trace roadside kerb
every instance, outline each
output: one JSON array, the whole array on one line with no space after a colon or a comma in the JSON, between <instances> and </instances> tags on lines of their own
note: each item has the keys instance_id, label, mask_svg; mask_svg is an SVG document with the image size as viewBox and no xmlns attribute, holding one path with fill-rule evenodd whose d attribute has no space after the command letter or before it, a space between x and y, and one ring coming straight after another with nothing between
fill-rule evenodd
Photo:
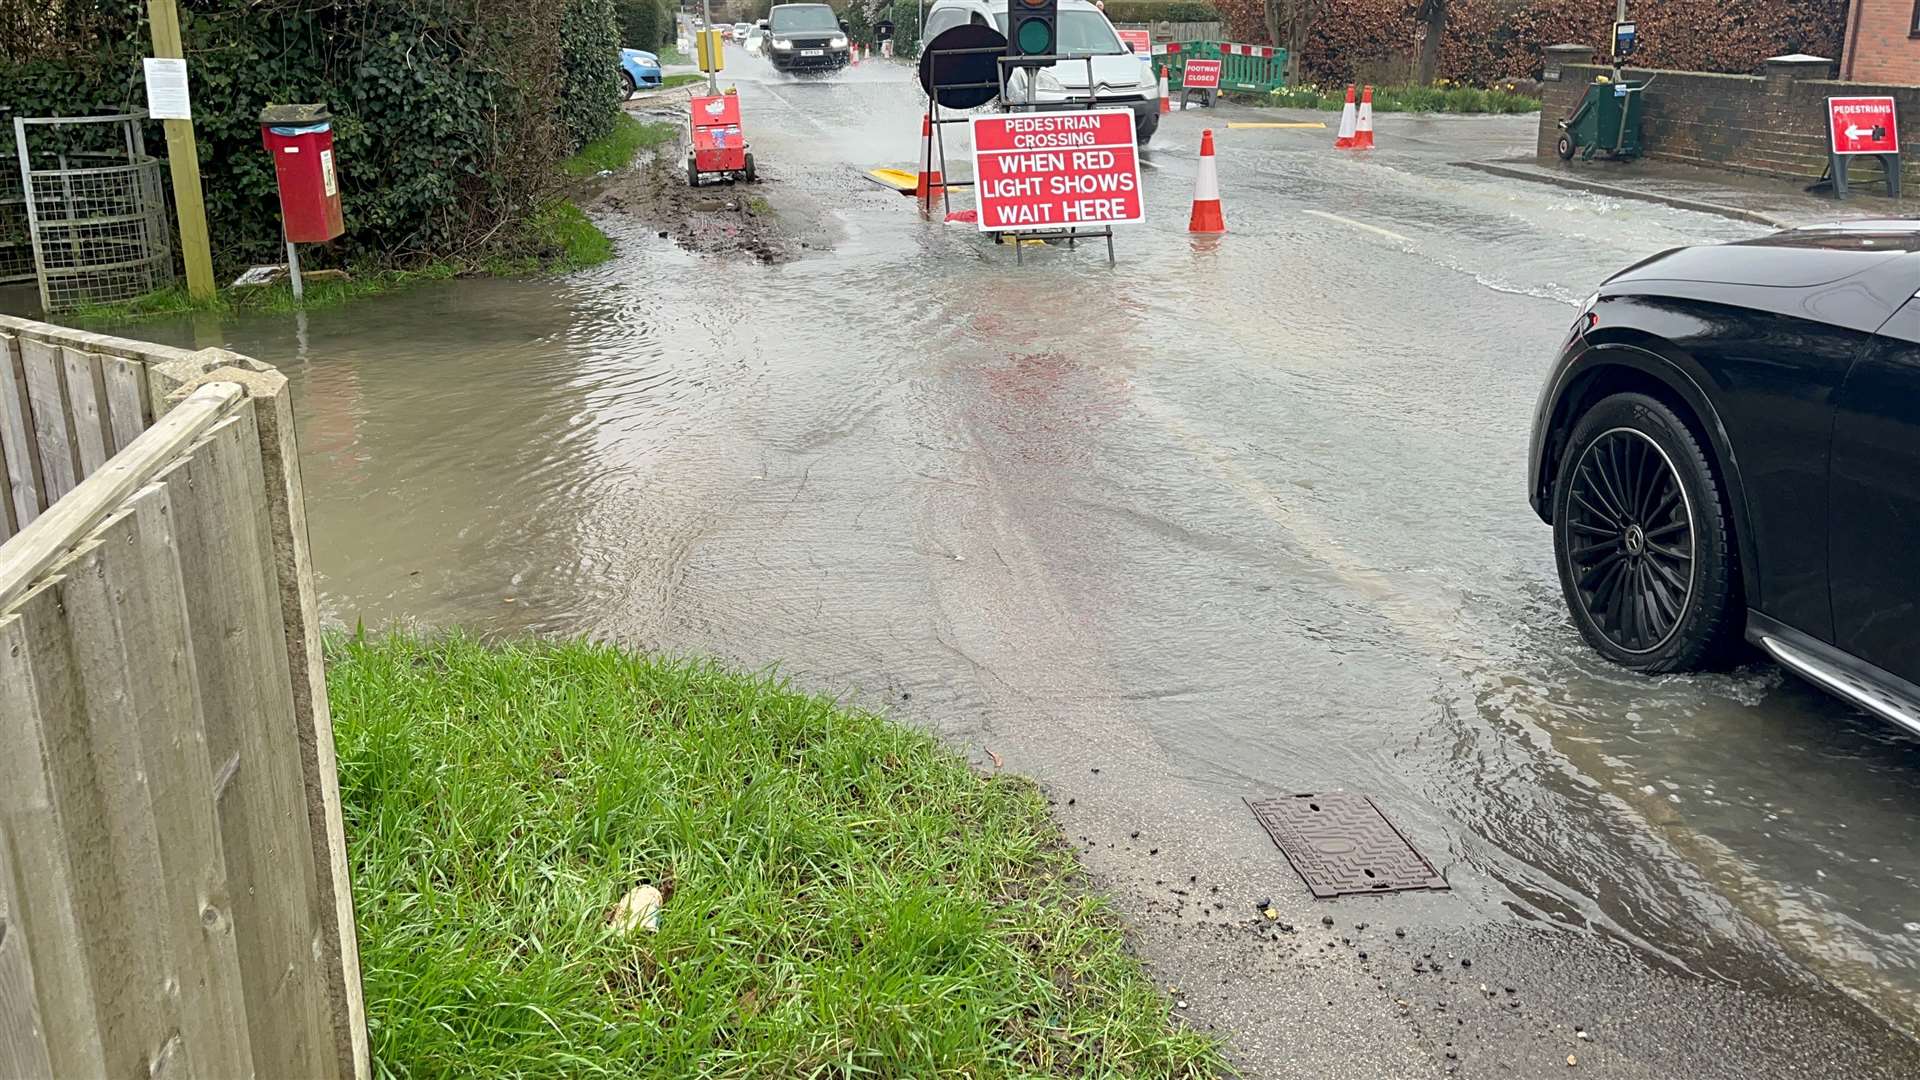
<instances>
[{"instance_id":1,"label":"roadside kerb","mask_svg":"<svg viewBox=\"0 0 1920 1080\"><path fill-rule=\"evenodd\" d=\"M1755 211L1708 201L1646 191L1492 162L1456 161L1453 165L1502 177L1552 185L1625 199L1661 204L1676 208L1750 222L1778 229L1792 228L1792 224L1781 219Z\"/></svg>"}]
</instances>

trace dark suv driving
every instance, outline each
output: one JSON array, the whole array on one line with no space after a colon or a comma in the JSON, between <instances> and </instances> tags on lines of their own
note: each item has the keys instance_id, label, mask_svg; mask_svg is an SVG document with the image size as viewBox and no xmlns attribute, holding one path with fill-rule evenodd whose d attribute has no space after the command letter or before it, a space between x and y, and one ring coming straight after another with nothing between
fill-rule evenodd
<instances>
[{"instance_id":1,"label":"dark suv driving","mask_svg":"<svg viewBox=\"0 0 1920 1080\"><path fill-rule=\"evenodd\" d=\"M831 7L826 4L784 4L772 7L768 21L766 53L774 68L782 73L829 72L844 68L849 63L848 39Z\"/></svg>"}]
</instances>

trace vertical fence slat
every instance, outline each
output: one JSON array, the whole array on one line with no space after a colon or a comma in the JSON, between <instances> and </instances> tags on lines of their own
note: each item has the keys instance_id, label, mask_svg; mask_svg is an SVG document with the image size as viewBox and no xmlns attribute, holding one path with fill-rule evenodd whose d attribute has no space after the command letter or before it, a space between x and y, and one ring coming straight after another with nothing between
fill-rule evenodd
<instances>
[{"instance_id":1,"label":"vertical fence slat","mask_svg":"<svg viewBox=\"0 0 1920 1080\"><path fill-rule=\"evenodd\" d=\"M12 853L9 827L0 819L0 1077L34 1080L55 1075L48 1043L49 1034L37 1000L37 987L24 929L23 891L15 885L18 873ZM0 629L0 648L5 648L5 631ZM0 678L6 677L6 665L0 665Z\"/></svg>"},{"instance_id":2,"label":"vertical fence slat","mask_svg":"<svg viewBox=\"0 0 1920 1080\"><path fill-rule=\"evenodd\" d=\"M7 442L4 438L0 438L0 542L4 542L17 532L19 527L9 472L10 458ZM5 362L4 348L0 346L0 364Z\"/></svg>"},{"instance_id":3,"label":"vertical fence slat","mask_svg":"<svg viewBox=\"0 0 1920 1080\"><path fill-rule=\"evenodd\" d=\"M30 413L30 431L38 445L45 489L44 502L47 507L75 486L81 477L64 385L64 374L58 348L33 338L21 337L19 341Z\"/></svg>"},{"instance_id":4,"label":"vertical fence slat","mask_svg":"<svg viewBox=\"0 0 1920 1080\"><path fill-rule=\"evenodd\" d=\"M187 461L164 475L184 577L195 586L188 593L189 620L227 870L255 1066L260 1076L323 1077L338 1075L324 975L314 957L316 886L306 810L277 583L272 563L257 430L250 408L221 423Z\"/></svg>"},{"instance_id":5,"label":"vertical fence slat","mask_svg":"<svg viewBox=\"0 0 1920 1080\"><path fill-rule=\"evenodd\" d=\"M102 355L101 362L107 394L108 415L113 454L123 449L152 423L152 414L148 399L148 383L144 365L136 361L109 355Z\"/></svg>"},{"instance_id":6,"label":"vertical fence slat","mask_svg":"<svg viewBox=\"0 0 1920 1080\"><path fill-rule=\"evenodd\" d=\"M107 427L107 406L104 376L98 355L69 347L61 347L60 351L68 396L70 416L82 478L100 468L113 451L111 435Z\"/></svg>"},{"instance_id":7,"label":"vertical fence slat","mask_svg":"<svg viewBox=\"0 0 1920 1080\"><path fill-rule=\"evenodd\" d=\"M245 380L258 428L271 542L285 627L284 645L288 655L314 865L324 907L316 913L332 1011L331 1019L341 1075L358 1078L369 1076L369 1047L331 718L327 699L319 615L290 395L284 376L274 373Z\"/></svg>"},{"instance_id":8,"label":"vertical fence slat","mask_svg":"<svg viewBox=\"0 0 1920 1080\"><path fill-rule=\"evenodd\" d=\"M190 643L185 586L176 552L171 510L164 487L152 484L127 500L130 513L100 537L105 598L94 597L95 614L109 614L127 682L111 703L116 735L133 732L163 877L150 900L165 905L161 930L170 936L172 972L190 1075L249 1076L252 1064L222 848L208 804L213 786ZM111 683L113 675L94 669L88 678Z\"/></svg>"},{"instance_id":9,"label":"vertical fence slat","mask_svg":"<svg viewBox=\"0 0 1920 1080\"><path fill-rule=\"evenodd\" d=\"M157 997L158 985L135 986L135 973L141 968L128 917L117 910L119 885L109 847L109 825L90 751L81 670L71 650L64 599L65 580L56 573L0 617L0 746L0 825L9 833L23 918L21 929L36 963L38 1000L55 1076L137 1075L147 1064L144 1042L158 1038L162 1020L142 1003Z\"/></svg>"},{"instance_id":10,"label":"vertical fence slat","mask_svg":"<svg viewBox=\"0 0 1920 1080\"><path fill-rule=\"evenodd\" d=\"M0 442L5 448L5 461L16 530L31 522L44 508L41 468L31 425L31 412L26 392L23 361L17 335L0 333Z\"/></svg>"}]
</instances>

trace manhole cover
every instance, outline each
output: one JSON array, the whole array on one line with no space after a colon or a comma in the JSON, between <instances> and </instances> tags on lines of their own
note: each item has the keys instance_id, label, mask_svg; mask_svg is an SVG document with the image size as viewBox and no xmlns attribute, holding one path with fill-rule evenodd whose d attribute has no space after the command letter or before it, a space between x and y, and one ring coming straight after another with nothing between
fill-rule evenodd
<instances>
[{"instance_id":1,"label":"manhole cover","mask_svg":"<svg viewBox=\"0 0 1920 1080\"><path fill-rule=\"evenodd\" d=\"M1368 797L1341 791L1246 801L1250 809L1318 899L1346 894L1417 889L1447 889L1447 883Z\"/></svg>"}]
</instances>

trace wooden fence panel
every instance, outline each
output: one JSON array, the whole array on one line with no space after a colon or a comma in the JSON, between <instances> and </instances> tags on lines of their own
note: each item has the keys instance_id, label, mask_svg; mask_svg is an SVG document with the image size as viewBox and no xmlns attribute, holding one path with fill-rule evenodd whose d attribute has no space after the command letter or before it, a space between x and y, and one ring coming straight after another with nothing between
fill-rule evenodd
<instances>
[{"instance_id":1,"label":"wooden fence panel","mask_svg":"<svg viewBox=\"0 0 1920 1080\"><path fill-rule=\"evenodd\" d=\"M30 405L27 396L23 361L18 337L12 334L0 334L0 455L4 455L8 492L12 509L12 527L16 531L32 521L44 508L39 457L32 432Z\"/></svg>"},{"instance_id":2,"label":"wooden fence panel","mask_svg":"<svg viewBox=\"0 0 1920 1080\"><path fill-rule=\"evenodd\" d=\"M314 866L298 854L310 850L289 675L267 526L257 427L250 411L223 423L190 458L164 474L183 572L188 579L206 584L188 593L191 632L216 803L256 1068L261 1077L326 1075L333 1067L334 1048L323 972L317 964L312 941L318 908Z\"/></svg>"},{"instance_id":3,"label":"wooden fence panel","mask_svg":"<svg viewBox=\"0 0 1920 1080\"><path fill-rule=\"evenodd\" d=\"M113 356L101 356L100 361L105 381L110 431L112 438L111 453L119 453L152 423L153 415L148 399L148 384L144 366L137 361Z\"/></svg>"},{"instance_id":4,"label":"wooden fence panel","mask_svg":"<svg viewBox=\"0 0 1920 1080\"><path fill-rule=\"evenodd\" d=\"M58 348L33 338L20 338L19 345L22 357L30 416L30 430L38 446L44 481L43 509L72 489L85 474L80 465L67 404L63 366Z\"/></svg>"},{"instance_id":5,"label":"wooden fence panel","mask_svg":"<svg viewBox=\"0 0 1920 1080\"><path fill-rule=\"evenodd\" d=\"M103 465L112 453L112 436L107 426L106 388L99 355L63 346L60 350L69 404L70 420L76 437L76 451L81 467L80 476L88 475Z\"/></svg>"},{"instance_id":6,"label":"wooden fence panel","mask_svg":"<svg viewBox=\"0 0 1920 1080\"><path fill-rule=\"evenodd\" d=\"M0 704L0 1075L362 1079L368 1075L367 1037L297 453L285 378L258 362L219 349L189 353L0 316Z\"/></svg>"}]
</instances>

